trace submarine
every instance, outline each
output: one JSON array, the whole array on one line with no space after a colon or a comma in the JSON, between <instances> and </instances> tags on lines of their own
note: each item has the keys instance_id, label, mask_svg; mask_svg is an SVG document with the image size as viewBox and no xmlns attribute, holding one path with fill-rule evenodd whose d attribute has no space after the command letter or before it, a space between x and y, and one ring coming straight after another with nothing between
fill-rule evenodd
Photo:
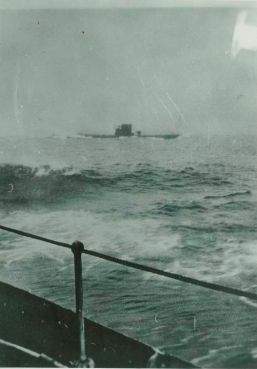
<instances>
[{"instance_id":1,"label":"submarine","mask_svg":"<svg viewBox=\"0 0 257 369\"><path fill-rule=\"evenodd\" d=\"M84 137L99 138L120 138L124 137L129 138L129 137L148 138L155 138L172 139L176 138L180 135L175 133L163 134L144 134L139 130L134 133L132 129L132 124L121 124L115 129L115 133L110 135L106 134L83 134Z\"/></svg>"}]
</instances>

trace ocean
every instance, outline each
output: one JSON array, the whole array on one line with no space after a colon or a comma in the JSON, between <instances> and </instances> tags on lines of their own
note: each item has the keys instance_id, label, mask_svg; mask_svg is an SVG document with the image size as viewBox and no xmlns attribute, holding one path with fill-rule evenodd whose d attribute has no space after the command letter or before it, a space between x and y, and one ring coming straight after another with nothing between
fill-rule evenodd
<instances>
[{"instance_id":1,"label":"ocean","mask_svg":"<svg viewBox=\"0 0 257 369\"><path fill-rule=\"evenodd\" d=\"M64 242L82 241L87 248L172 272L257 293L257 135L216 135L184 135L173 140L147 138L98 139L78 137L20 138L0 138L0 224ZM247 300L126 268L83 254L85 316L106 326L203 367L240 367L257 367L257 304ZM66 307L74 309L74 292L73 259L70 250L0 231L0 279Z\"/></svg>"}]
</instances>

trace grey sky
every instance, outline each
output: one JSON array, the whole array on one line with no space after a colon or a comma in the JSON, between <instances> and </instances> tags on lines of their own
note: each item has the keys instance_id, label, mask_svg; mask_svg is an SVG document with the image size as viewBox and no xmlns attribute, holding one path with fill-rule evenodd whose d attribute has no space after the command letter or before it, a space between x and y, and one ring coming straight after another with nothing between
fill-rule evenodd
<instances>
[{"instance_id":1,"label":"grey sky","mask_svg":"<svg viewBox=\"0 0 257 369\"><path fill-rule=\"evenodd\" d=\"M190 132L212 130L216 131L255 130L257 125L257 52L241 51L235 60L231 59L230 51L234 27L239 8L187 8L144 9L82 9L0 10L0 113L1 135L7 135L14 132L33 135L74 134L81 132L113 132L113 127L121 123L133 123L134 127L149 132L167 132L175 128L183 134ZM179 118L178 109L183 113L186 122Z\"/></svg>"}]
</instances>

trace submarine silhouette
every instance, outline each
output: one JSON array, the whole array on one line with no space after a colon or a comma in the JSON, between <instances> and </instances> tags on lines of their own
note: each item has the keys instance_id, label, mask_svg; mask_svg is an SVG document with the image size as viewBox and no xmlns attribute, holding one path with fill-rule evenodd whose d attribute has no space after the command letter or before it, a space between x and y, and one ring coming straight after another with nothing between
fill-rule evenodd
<instances>
[{"instance_id":1,"label":"submarine silhouette","mask_svg":"<svg viewBox=\"0 0 257 369\"><path fill-rule=\"evenodd\" d=\"M176 138L180 135L175 133L165 134L144 134L143 135L141 131L136 131L136 133L135 134L132 130L132 124L122 124L116 128L115 131L114 135L102 134L84 134L82 135L86 137L99 138L114 138L127 137L131 137L150 138L150 137L154 138L158 138L171 139Z\"/></svg>"}]
</instances>

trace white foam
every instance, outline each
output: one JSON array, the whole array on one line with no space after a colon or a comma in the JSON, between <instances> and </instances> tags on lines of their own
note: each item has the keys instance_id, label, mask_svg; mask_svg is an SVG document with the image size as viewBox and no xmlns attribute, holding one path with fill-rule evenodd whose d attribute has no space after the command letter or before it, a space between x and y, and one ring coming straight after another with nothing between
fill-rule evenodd
<instances>
[{"instance_id":1,"label":"white foam","mask_svg":"<svg viewBox=\"0 0 257 369\"><path fill-rule=\"evenodd\" d=\"M249 299L244 297L241 297L240 300L244 302L246 304L252 307L257 308L257 303L252 301L252 300Z\"/></svg>"},{"instance_id":2,"label":"white foam","mask_svg":"<svg viewBox=\"0 0 257 369\"><path fill-rule=\"evenodd\" d=\"M160 227L159 221L154 219L125 219L110 217L108 215L93 213L89 211L79 210L40 212L34 214L25 212L18 212L5 220L5 224L12 224L13 227L49 238L65 242L70 243L78 239L85 243L85 247L115 255L127 259L139 260L143 258L155 259L161 256L170 258L175 257L175 250L179 243L179 237L176 235L164 234ZM35 256L40 253L58 261L58 262L68 255L63 248L54 246L38 241L16 236L12 242L10 250L5 250L6 263L7 267L12 262L28 258L31 254Z\"/></svg>"},{"instance_id":3,"label":"white foam","mask_svg":"<svg viewBox=\"0 0 257 369\"><path fill-rule=\"evenodd\" d=\"M197 366L200 365L201 367L204 363L205 362L215 357L216 357L219 352L227 351L238 348L240 346L236 345L233 345L229 346L221 347L217 349L210 349L207 354L200 357L196 358L192 360L192 363Z\"/></svg>"},{"instance_id":4,"label":"white foam","mask_svg":"<svg viewBox=\"0 0 257 369\"><path fill-rule=\"evenodd\" d=\"M256 348L252 350L251 353L252 357L255 359L257 359L257 348Z\"/></svg>"}]
</instances>

